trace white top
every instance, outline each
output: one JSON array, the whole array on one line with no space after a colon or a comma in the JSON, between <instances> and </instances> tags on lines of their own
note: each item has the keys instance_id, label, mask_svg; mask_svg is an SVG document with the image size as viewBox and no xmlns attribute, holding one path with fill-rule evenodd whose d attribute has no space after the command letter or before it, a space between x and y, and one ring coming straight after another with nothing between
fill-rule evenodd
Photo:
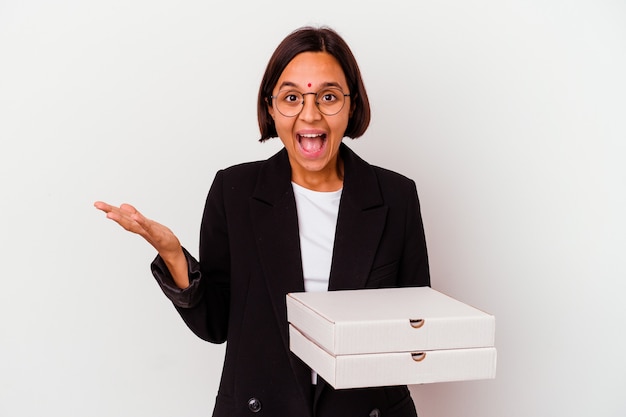
<instances>
[{"instance_id":1,"label":"white top","mask_svg":"<svg viewBox=\"0 0 626 417\"><path fill-rule=\"evenodd\" d=\"M310 190L292 182L297 209L300 242L305 292L327 292L331 266L338 212L342 189L330 192L322 192ZM312 383L317 384L317 373L312 370Z\"/></svg>"},{"instance_id":2,"label":"white top","mask_svg":"<svg viewBox=\"0 0 626 417\"><path fill-rule=\"evenodd\" d=\"M292 183L297 209L305 292L316 292L327 291L329 279L335 235L338 212L342 190L327 192L314 191Z\"/></svg>"}]
</instances>

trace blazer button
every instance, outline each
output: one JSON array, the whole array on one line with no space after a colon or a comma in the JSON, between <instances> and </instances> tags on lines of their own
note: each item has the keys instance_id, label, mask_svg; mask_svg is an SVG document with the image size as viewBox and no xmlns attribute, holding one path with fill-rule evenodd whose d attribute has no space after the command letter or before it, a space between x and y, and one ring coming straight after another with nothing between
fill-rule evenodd
<instances>
[{"instance_id":1,"label":"blazer button","mask_svg":"<svg viewBox=\"0 0 626 417\"><path fill-rule=\"evenodd\" d=\"M253 397L248 400L248 407L251 412L256 413L260 411L261 411L262 405L260 401L256 398Z\"/></svg>"},{"instance_id":2,"label":"blazer button","mask_svg":"<svg viewBox=\"0 0 626 417\"><path fill-rule=\"evenodd\" d=\"M369 417L381 417L381 413L379 409L375 408L369 413Z\"/></svg>"}]
</instances>

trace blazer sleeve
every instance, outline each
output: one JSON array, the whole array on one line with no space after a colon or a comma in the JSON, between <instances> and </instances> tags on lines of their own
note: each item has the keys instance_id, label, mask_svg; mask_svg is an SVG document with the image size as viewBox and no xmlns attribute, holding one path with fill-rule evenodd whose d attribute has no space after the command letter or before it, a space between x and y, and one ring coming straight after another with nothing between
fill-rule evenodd
<instances>
[{"instance_id":1,"label":"blazer sleeve","mask_svg":"<svg viewBox=\"0 0 626 417\"><path fill-rule=\"evenodd\" d=\"M199 262L183 247L183 251L187 261L188 269L188 273L190 284L188 288L182 289L175 284L171 274L162 258L158 254L151 265L151 270L160 287L164 293L172 302L175 306L183 308L190 308L197 304L202 297L202 283Z\"/></svg>"},{"instance_id":2,"label":"blazer sleeve","mask_svg":"<svg viewBox=\"0 0 626 417\"><path fill-rule=\"evenodd\" d=\"M176 286L163 260L158 255L151 265L153 274L166 296L171 300L179 314L190 329L201 339L214 343L222 343L226 340L229 316L230 296L230 255L222 189L222 170L217 175L210 189L205 205L200 234L200 260L198 261L183 248L187 260L190 285L187 289L181 289Z\"/></svg>"}]
</instances>

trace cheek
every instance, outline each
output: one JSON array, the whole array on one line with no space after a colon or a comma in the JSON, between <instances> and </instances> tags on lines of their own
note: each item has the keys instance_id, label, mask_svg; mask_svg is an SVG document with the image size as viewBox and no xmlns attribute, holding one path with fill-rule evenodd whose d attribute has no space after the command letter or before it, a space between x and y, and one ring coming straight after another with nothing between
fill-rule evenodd
<instances>
[{"instance_id":1,"label":"cheek","mask_svg":"<svg viewBox=\"0 0 626 417\"><path fill-rule=\"evenodd\" d=\"M275 116L274 121L275 127L277 132L280 137L287 137L291 135L291 131L293 127L293 121L287 120L279 115Z\"/></svg>"},{"instance_id":2,"label":"cheek","mask_svg":"<svg viewBox=\"0 0 626 417\"><path fill-rule=\"evenodd\" d=\"M332 128L335 134L341 136L342 138L347 128L349 121L349 117L345 116L347 117L337 119L332 125Z\"/></svg>"}]
</instances>

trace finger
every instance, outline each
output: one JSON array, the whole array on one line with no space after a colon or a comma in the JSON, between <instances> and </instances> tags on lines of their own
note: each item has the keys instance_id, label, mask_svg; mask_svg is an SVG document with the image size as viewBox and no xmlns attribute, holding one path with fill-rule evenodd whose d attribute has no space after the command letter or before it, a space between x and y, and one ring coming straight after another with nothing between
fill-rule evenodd
<instances>
[{"instance_id":1,"label":"finger","mask_svg":"<svg viewBox=\"0 0 626 417\"><path fill-rule=\"evenodd\" d=\"M138 211L135 207L130 204L126 203L122 203L119 208L126 213L131 214L131 215L134 214L138 213Z\"/></svg>"},{"instance_id":2,"label":"finger","mask_svg":"<svg viewBox=\"0 0 626 417\"><path fill-rule=\"evenodd\" d=\"M146 220L136 209L136 208L129 204L123 204L119 207L114 206L103 202L96 202L94 205L101 210L105 212L107 218L114 221L126 230L143 236L145 237L146 232L144 228Z\"/></svg>"},{"instance_id":3,"label":"finger","mask_svg":"<svg viewBox=\"0 0 626 417\"><path fill-rule=\"evenodd\" d=\"M102 201L97 201L94 203L94 207L102 211L107 212L111 211L113 207L113 206L110 205Z\"/></svg>"},{"instance_id":4,"label":"finger","mask_svg":"<svg viewBox=\"0 0 626 417\"><path fill-rule=\"evenodd\" d=\"M132 216L141 215L135 207L129 204L125 203L117 207L101 201L97 201L93 204L96 208L106 213L108 218L118 221L124 218L132 219Z\"/></svg>"}]
</instances>

